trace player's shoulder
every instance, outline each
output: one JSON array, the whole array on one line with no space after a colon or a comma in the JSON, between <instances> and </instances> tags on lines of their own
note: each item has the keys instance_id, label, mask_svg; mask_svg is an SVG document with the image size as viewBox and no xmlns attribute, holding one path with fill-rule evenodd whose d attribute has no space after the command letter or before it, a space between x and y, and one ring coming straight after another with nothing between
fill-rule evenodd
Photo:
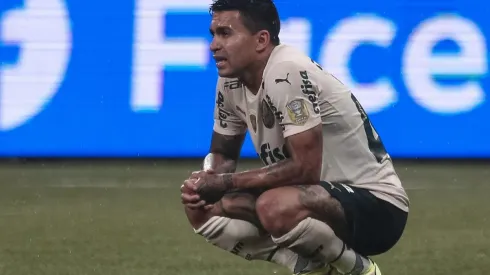
<instances>
[{"instance_id":1,"label":"player's shoulder","mask_svg":"<svg viewBox=\"0 0 490 275\"><path fill-rule=\"evenodd\" d=\"M226 93L232 91L230 90L234 90L239 89L244 87L243 83L237 78L228 78L219 76L218 79L217 83L218 89Z\"/></svg>"},{"instance_id":2,"label":"player's shoulder","mask_svg":"<svg viewBox=\"0 0 490 275\"><path fill-rule=\"evenodd\" d=\"M297 49L287 45L279 45L274 50L270 57L265 70L264 75L265 84L268 86L284 82L289 84L300 76L302 72L312 69L314 65L310 57L309 57Z\"/></svg>"},{"instance_id":3,"label":"player's shoulder","mask_svg":"<svg viewBox=\"0 0 490 275\"><path fill-rule=\"evenodd\" d=\"M231 106L244 100L244 93L242 92L245 87L243 83L237 78L232 78L218 77L217 83L218 81L216 92L217 101Z\"/></svg>"}]
</instances>

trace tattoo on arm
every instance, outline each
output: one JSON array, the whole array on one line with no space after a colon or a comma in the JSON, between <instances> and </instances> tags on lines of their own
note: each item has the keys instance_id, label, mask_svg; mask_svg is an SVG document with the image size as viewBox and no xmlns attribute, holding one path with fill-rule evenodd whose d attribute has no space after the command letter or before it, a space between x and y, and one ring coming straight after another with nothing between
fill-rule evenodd
<instances>
[{"instance_id":1,"label":"tattoo on arm","mask_svg":"<svg viewBox=\"0 0 490 275\"><path fill-rule=\"evenodd\" d=\"M236 165L244 140L245 134L232 136L223 135L213 132L211 144L210 153L205 157L202 168L203 170L207 170L212 169L219 173L233 173L236 169Z\"/></svg>"},{"instance_id":2,"label":"tattoo on arm","mask_svg":"<svg viewBox=\"0 0 490 275\"><path fill-rule=\"evenodd\" d=\"M223 174L223 182L227 189L228 190L234 189L233 188L233 175L230 173L225 173L227 174Z\"/></svg>"},{"instance_id":3,"label":"tattoo on arm","mask_svg":"<svg viewBox=\"0 0 490 275\"><path fill-rule=\"evenodd\" d=\"M276 163L260 169L256 169L243 172L234 175L233 180L234 187L239 189L248 188L273 188L283 186L317 184L320 177L322 161L322 126L319 125L307 131L288 138L287 141L287 147L292 157L290 159L282 160Z\"/></svg>"},{"instance_id":4,"label":"tattoo on arm","mask_svg":"<svg viewBox=\"0 0 490 275\"><path fill-rule=\"evenodd\" d=\"M245 138L245 134L229 136L220 134L213 132L210 151L212 153L217 153L223 155L225 158L236 161L238 158Z\"/></svg>"},{"instance_id":5,"label":"tattoo on arm","mask_svg":"<svg viewBox=\"0 0 490 275\"><path fill-rule=\"evenodd\" d=\"M290 175L294 175L298 171L295 171L296 166L293 160L289 159L284 161L283 161L264 167L264 172L265 176L273 178L282 177L290 177Z\"/></svg>"}]
</instances>

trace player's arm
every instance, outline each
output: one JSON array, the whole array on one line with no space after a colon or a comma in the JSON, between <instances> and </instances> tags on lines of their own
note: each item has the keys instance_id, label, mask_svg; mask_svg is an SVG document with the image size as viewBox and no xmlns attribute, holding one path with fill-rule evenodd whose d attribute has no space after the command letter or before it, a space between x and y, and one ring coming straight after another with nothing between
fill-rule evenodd
<instances>
[{"instance_id":1,"label":"player's arm","mask_svg":"<svg viewBox=\"0 0 490 275\"><path fill-rule=\"evenodd\" d=\"M237 116L228 96L230 96L229 92L225 91L224 87L224 80L220 78L218 81L216 92L214 112L214 123L210 149L208 154L203 161L202 169L203 171L212 170L218 173L230 173L235 171L237 162L244 140L247 128L246 124Z\"/></svg>"},{"instance_id":2,"label":"player's arm","mask_svg":"<svg viewBox=\"0 0 490 275\"><path fill-rule=\"evenodd\" d=\"M318 184L320 180L323 150L322 127L318 97L318 89L310 75L303 69L289 63L280 65L280 70L270 76L267 91L271 102L277 110L281 112L283 118L281 122L287 148L290 158L262 168L232 174L228 176L224 175L223 179L228 181L227 185L234 189L261 188L273 188L282 186ZM284 78L288 72L291 85L287 83L274 83L274 78Z\"/></svg>"},{"instance_id":3,"label":"player's arm","mask_svg":"<svg viewBox=\"0 0 490 275\"><path fill-rule=\"evenodd\" d=\"M277 162L277 163L260 168L233 174L229 178L232 182L232 189L265 188L273 188L292 185L305 185L318 184L320 180L321 167L322 163L322 138L321 125L318 125L313 128L289 137L286 140L287 147L291 155L291 158Z\"/></svg>"},{"instance_id":4,"label":"player's arm","mask_svg":"<svg viewBox=\"0 0 490 275\"><path fill-rule=\"evenodd\" d=\"M245 134L226 135L213 131L210 150L203 162L202 170L206 171L211 170L215 171L217 173L231 173L235 172L237 163L242 146L245 138Z\"/></svg>"}]
</instances>

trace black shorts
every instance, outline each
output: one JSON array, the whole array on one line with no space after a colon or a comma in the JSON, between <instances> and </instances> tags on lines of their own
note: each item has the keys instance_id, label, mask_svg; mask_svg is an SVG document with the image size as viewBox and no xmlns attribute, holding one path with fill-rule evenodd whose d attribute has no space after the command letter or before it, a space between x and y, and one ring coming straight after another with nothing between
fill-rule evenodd
<instances>
[{"instance_id":1,"label":"black shorts","mask_svg":"<svg viewBox=\"0 0 490 275\"><path fill-rule=\"evenodd\" d=\"M360 254L366 256L371 256L384 253L392 248L399 240L403 233L408 217L408 213L387 202L377 198L367 190L347 185L348 189L340 183L333 183L321 182L320 185L326 189L332 197L338 200L342 206L344 211L347 223L347 232L342 232L343 240L346 244Z\"/></svg>"}]
</instances>

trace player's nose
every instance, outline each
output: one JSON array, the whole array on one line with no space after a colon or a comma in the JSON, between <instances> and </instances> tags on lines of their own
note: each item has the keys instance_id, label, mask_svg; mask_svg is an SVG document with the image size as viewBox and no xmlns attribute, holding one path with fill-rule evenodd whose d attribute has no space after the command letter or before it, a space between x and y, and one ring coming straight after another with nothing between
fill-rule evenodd
<instances>
[{"instance_id":1,"label":"player's nose","mask_svg":"<svg viewBox=\"0 0 490 275\"><path fill-rule=\"evenodd\" d=\"M219 50L221 49L221 45L217 39L215 38L214 37L210 44L210 48L211 52L215 53Z\"/></svg>"}]
</instances>

